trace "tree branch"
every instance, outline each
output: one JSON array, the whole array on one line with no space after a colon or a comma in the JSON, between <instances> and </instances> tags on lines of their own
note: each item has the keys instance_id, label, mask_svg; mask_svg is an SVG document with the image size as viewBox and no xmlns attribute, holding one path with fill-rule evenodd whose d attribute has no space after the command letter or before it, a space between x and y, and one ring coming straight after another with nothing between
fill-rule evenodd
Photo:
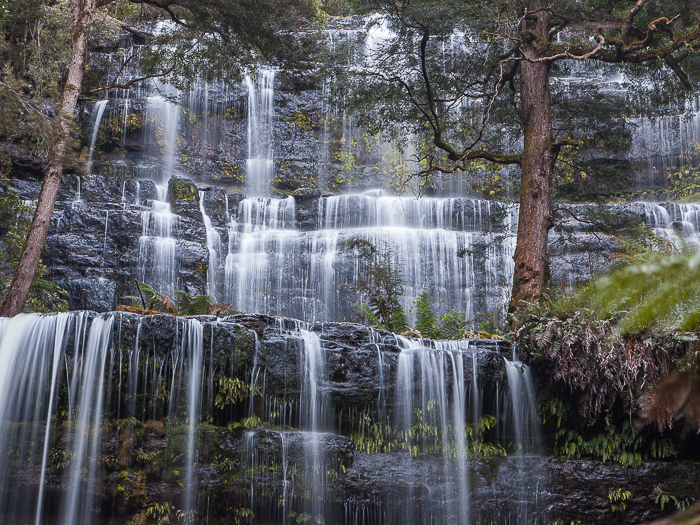
<instances>
[{"instance_id":1,"label":"tree branch","mask_svg":"<svg viewBox=\"0 0 700 525\"><path fill-rule=\"evenodd\" d=\"M598 43L597 47L581 55L576 55L570 52L570 47L565 50L565 51L552 56L535 59L529 59L523 54L524 59L530 62L551 62L562 59L581 60L579 61L587 60L593 57L601 51L606 43L605 39L601 34L597 35Z\"/></svg>"},{"instance_id":2,"label":"tree branch","mask_svg":"<svg viewBox=\"0 0 700 525\"><path fill-rule=\"evenodd\" d=\"M628 13L625 18L624 23L622 34L622 42L624 46L628 46L631 35L632 30L634 27L634 20L643 7L649 0L638 0L632 9Z\"/></svg>"},{"instance_id":3,"label":"tree branch","mask_svg":"<svg viewBox=\"0 0 700 525\"><path fill-rule=\"evenodd\" d=\"M117 76L113 82L107 85L100 86L90 91L90 93L95 93L103 90L114 89L114 88L121 89L129 89L133 84L152 78L157 78L165 76L174 71L177 66L177 62L174 62L171 67L166 70L161 72L132 79L122 84L116 83Z\"/></svg>"},{"instance_id":4,"label":"tree branch","mask_svg":"<svg viewBox=\"0 0 700 525\"><path fill-rule=\"evenodd\" d=\"M664 61L669 67L678 77L681 82L686 89L691 90L693 87L688 77L678 63L686 57L680 58L675 58L670 55L664 57ZM687 52L685 55L687 56Z\"/></svg>"},{"instance_id":5,"label":"tree branch","mask_svg":"<svg viewBox=\"0 0 700 525\"><path fill-rule=\"evenodd\" d=\"M630 53L648 47L653 42L654 34L658 29L660 27L664 27L670 25L681 16L677 14L675 17L669 20L668 18L664 17L659 18L651 22L648 26L646 35L643 40L637 41L625 46L623 49L623 53Z\"/></svg>"},{"instance_id":6,"label":"tree branch","mask_svg":"<svg viewBox=\"0 0 700 525\"><path fill-rule=\"evenodd\" d=\"M130 33L136 36L144 39L149 38L153 36L152 34L141 31L134 27L129 25L124 22L113 17L109 15L105 15L110 19L118 24L121 28Z\"/></svg>"}]
</instances>

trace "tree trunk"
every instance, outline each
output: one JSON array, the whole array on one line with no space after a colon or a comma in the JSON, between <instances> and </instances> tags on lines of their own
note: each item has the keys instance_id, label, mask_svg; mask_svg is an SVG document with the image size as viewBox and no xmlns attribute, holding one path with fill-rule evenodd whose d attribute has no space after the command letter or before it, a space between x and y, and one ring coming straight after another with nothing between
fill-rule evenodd
<instances>
[{"instance_id":1,"label":"tree trunk","mask_svg":"<svg viewBox=\"0 0 700 525\"><path fill-rule=\"evenodd\" d=\"M551 206L551 186L557 153L553 143L552 114L550 84L550 63L546 61L538 62L538 47L547 39L548 23L548 13L541 10L533 32L535 36L529 44L523 46L522 77L521 101L523 113L524 145L521 163L521 184L519 218L516 250L514 256L515 268L512 294L509 309L511 313L526 310L531 303L539 299L544 291L545 283L548 231L553 225L553 216Z\"/></svg>"},{"instance_id":2,"label":"tree trunk","mask_svg":"<svg viewBox=\"0 0 700 525\"><path fill-rule=\"evenodd\" d=\"M57 116L52 133L53 142L49 150L47 165L42 186L33 220L28 233L27 239L5 300L0 308L0 316L11 317L21 313L27 300L47 235L63 171L63 164L70 128L69 123L73 116L77 100L80 95L84 70L87 56L88 36L87 32L95 9L95 0L70 0L72 53L68 76L63 94L61 108Z\"/></svg>"}]
</instances>

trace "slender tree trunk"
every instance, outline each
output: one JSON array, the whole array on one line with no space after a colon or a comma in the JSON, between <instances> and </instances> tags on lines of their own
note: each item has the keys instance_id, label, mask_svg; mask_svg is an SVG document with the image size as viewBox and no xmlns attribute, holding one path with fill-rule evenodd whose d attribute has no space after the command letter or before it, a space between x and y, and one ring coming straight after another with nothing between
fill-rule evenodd
<instances>
[{"instance_id":1,"label":"slender tree trunk","mask_svg":"<svg viewBox=\"0 0 700 525\"><path fill-rule=\"evenodd\" d=\"M52 144L49 150L47 165L37 206L27 239L5 300L0 308L0 316L11 317L21 313L27 300L47 235L63 171L63 165L70 129L69 123L73 116L77 100L80 95L84 70L87 56L88 38L87 32L95 9L95 0L70 0L72 53L67 81L64 89L61 108L56 118L52 132Z\"/></svg>"},{"instance_id":2,"label":"slender tree trunk","mask_svg":"<svg viewBox=\"0 0 700 525\"><path fill-rule=\"evenodd\" d=\"M526 310L528 305L541 297L545 284L548 231L553 225L553 216L551 206L551 187L557 152L553 144L552 114L550 84L550 63L534 61L538 59L538 48L547 37L548 25L548 12L540 12L533 32L535 36L529 45L523 46L522 79L521 99L523 112L524 144L521 166L521 188L517 245L514 257L515 266L513 288L509 311L514 312Z\"/></svg>"}]
</instances>

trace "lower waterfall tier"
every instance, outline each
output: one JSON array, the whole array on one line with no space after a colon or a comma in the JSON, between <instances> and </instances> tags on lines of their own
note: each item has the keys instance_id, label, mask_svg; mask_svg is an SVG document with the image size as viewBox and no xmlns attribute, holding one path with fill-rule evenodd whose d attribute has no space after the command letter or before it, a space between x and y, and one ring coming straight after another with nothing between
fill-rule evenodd
<instances>
[{"instance_id":1,"label":"lower waterfall tier","mask_svg":"<svg viewBox=\"0 0 700 525\"><path fill-rule=\"evenodd\" d=\"M534 386L527 366L517 361L510 344L496 340L435 341L405 338L352 323L304 323L287 318L258 315L183 318L166 315L145 316L123 313L76 312L51 315L26 315L0 320L0 522L73 524L150 523L299 523L407 525L490 523L543 524L575 517L586 523L610 523L608 493L622 486L633 493L626 516L634 522L656 516L659 508L643 503L660 479L670 491L674 483L700 480L699 467L656 463L625 470L613 465L541 458Z\"/></svg>"}]
</instances>

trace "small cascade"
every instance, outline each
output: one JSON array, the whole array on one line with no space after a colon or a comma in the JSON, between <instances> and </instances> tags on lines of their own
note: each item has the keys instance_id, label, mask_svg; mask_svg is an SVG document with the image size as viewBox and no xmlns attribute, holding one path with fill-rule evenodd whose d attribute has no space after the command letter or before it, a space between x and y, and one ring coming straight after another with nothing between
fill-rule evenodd
<instances>
[{"instance_id":1,"label":"small cascade","mask_svg":"<svg viewBox=\"0 0 700 525\"><path fill-rule=\"evenodd\" d=\"M195 470L202 396L209 393L202 381L204 375L203 324L194 319L176 320L176 336L170 351L158 350L142 337L142 325L139 319L133 346L124 348L122 318L118 313L95 316L86 312L50 315L25 315L0 320L0 477L0 522L15 515L21 522L54 523L56 516L60 525L97 523L96 513L104 504L104 448L112 438L129 440L129 427L167 418L170 436L184 443L181 463L183 494L179 507L188 522L195 522L198 480ZM111 423L109 418L120 415L122 424ZM15 459L13 450L20 452L19 460ZM26 488L16 488L20 479Z\"/></svg>"},{"instance_id":2,"label":"small cascade","mask_svg":"<svg viewBox=\"0 0 700 525\"><path fill-rule=\"evenodd\" d=\"M124 102L124 107L123 111L124 115L124 123L122 133L121 148L124 149L127 135L129 122L130 102L130 95L131 93L129 89L127 92L127 97Z\"/></svg>"},{"instance_id":3,"label":"small cascade","mask_svg":"<svg viewBox=\"0 0 700 525\"><path fill-rule=\"evenodd\" d=\"M669 202L660 204L644 202L638 202L631 205L641 212L646 219L647 225L653 229L656 234L665 239L672 251L681 252L687 248L700 249L700 204L696 203L682 204Z\"/></svg>"},{"instance_id":4,"label":"small cascade","mask_svg":"<svg viewBox=\"0 0 700 525\"><path fill-rule=\"evenodd\" d=\"M537 416L537 406L533 383L529 368L517 359L516 349L513 349L512 360L506 360L506 367L512 412L515 443L520 445L521 453L536 453L539 442L539 426Z\"/></svg>"},{"instance_id":5,"label":"small cascade","mask_svg":"<svg viewBox=\"0 0 700 525\"><path fill-rule=\"evenodd\" d=\"M172 236L173 223L178 219L171 211L170 204L164 201L168 186L157 186L159 198L150 202L151 208L142 212L142 234L139 240L139 278L141 282L146 282L160 292L172 295L177 286L176 267L176 241Z\"/></svg>"},{"instance_id":6,"label":"small cascade","mask_svg":"<svg viewBox=\"0 0 700 525\"><path fill-rule=\"evenodd\" d=\"M195 470L197 441L198 443L197 428L201 414L201 397L202 391L201 382L203 359L203 326L199 321L192 319L187 319L183 326L181 347L185 355L181 358L187 360L188 379L187 412L187 448L185 470L185 493L184 504L186 521L191 523L196 522L196 506L197 476Z\"/></svg>"},{"instance_id":7,"label":"small cascade","mask_svg":"<svg viewBox=\"0 0 700 525\"><path fill-rule=\"evenodd\" d=\"M299 236L296 231L284 228L293 224L295 214L294 209L295 203L293 197L282 200L265 198L245 199L239 204L239 216L243 219L242 232L237 231L241 225L231 223L229 230L229 249L225 264L225 299L235 308L246 311L282 312L284 296L272 294L276 291L281 292L292 284L289 275L279 271L285 262L287 248L292 249Z\"/></svg>"},{"instance_id":8,"label":"small cascade","mask_svg":"<svg viewBox=\"0 0 700 525\"><path fill-rule=\"evenodd\" d=\"M102 416L105 390L105 369L109 353L109 344L114 317L96 317L91 324L87 343L73 356L73 370L82 372L74 376L71 386L72 403L76 412L76 419L69 419L68 434L71 453L68 477L67 494L61 513L61 523L68 525L79 523L89 523L93 510L93 499L100 486L99 465Z\"/></svg>"},{"instance_id":9,"label":"small cascade","mask_svg":"<svg viewBox=\"0 0 700 525\"><path fill-rule=\"evenodd\" d=\"M162 170L154 172L154 175L162 174L160 180L155 180L157 194L155 199L149 202L150 209L141 213L142 234L139 240L139 253L138 264L139 278L142 282L146 282L160 292L172 295L177 286L176 240L172 236L172 230L178 218L172 213L168 197L168 184L176 166L177 144L180 108L162 97L150 97L148 101L148 122L153 122L152 128L146 130L146 136L155 141L161 147Z\"/></svg>"},{"instance_id":10,"label":"small cascade","mask_svg":"<svg viewBox=\"0 0 700 525\"><path fill-rule=\"evenodd\" d=\"M663 168L677 166L678 160L683 161L684 156L697 154L697 145L700 140L700 97L696 95L687 98L684 110L681 114L655 117L630 119L631 124L635 127L630 154L630 158L652 161L657 160Z\"/></svg>"},{"instance_id":11,"label":"small cascade","mask_svg":"<svg viewBox=\"0 0 700 525\"><path fill-rule=\"evenodd\" d=\"M257 73L257 79L246 76L245 81L248 91L247 130L248 145L246 165L246 184L249 195L259 196L268 194L274 170L273 125L272 120L274 113L274 93L275 71L271 69L260 69Z\"/></svg>"},{"instance_id":12,"label":"small cascade","mask_svg":"<svg viewBox=\"0 0 700 525\"><path fill-rule=\"evenodd\" d=\"M514 346L512 360L506 360L506 369L511 409L514 442L516 447L516 457L523 458L516 463L515 467L520 483L512 497L511 503L516 519L512 522L518 525L527 525L532 522L532 515L537 512L537 502L532 500L532 495L537 492L541 483L541 476L537 464L526 463L522 460L526 454L535 454L539 452L540 438L537 405L530 369L517 359L517 350Z\"/></svg>"},{"instance_id":13,"label":"small cascade","mask_svg":"<svg viewBox=\"0 0 700 525\"><path fill-rule=\"evenodd\" d=\"M51 421L58 392L58 380L59 368L63 358L64 335L71 322L71 314L60 314L53 316L26 315L0 319L0 488L12 487L12 470L6 463L12 455L12 449L19 453L17 469L31 469L34 463L40 463L40 486L37 493L19 493L9 490L0 491L0 516L25 514L38 525L41 521L44 486L50 443ZM35 425L19 425L24 421L37 421Z\"/></svg>"},{"instance_id":14,"label":"small cascade","mask_svg":"<svg viewBox=\"0 0 700 525\"><path fill-rule=\"evenodd\" d=\"M417 503L425 497L415 493L416 488L410 486L404 495L405 503L396 517L399 522L407 524L440 523L452 523L464 525L469 524L469 482L467 474L467 447L465 431L467 423L466 386L464 371L464 353L469 350L469 342L459 343L440 342L435 349L425 346L421 341L397 337L401 349L398 359L397 380L395 402L396 428L404 436L406 449L415 457L424 454L436 454L442 456L445 483L440 497L430 494L432 505L424 507ZM478 378L472 377L471 382L475 384Z\"/></svg>"},{"instance_id":15,"label":"small cascade","mask_svg":"<svg viewBox=\"0 0 700 525\"><path fill-rule=\"evenodd\" d=\"M104 112L108 102L108 100L101 100L96 103L94 110L96 114L90 146L89 153L89 157L87 167L87 172L91 174L92 168L92 162L94 150L97 140L99 133L99 129Z\"/></svg>"},{"instance_id":16,"label":"small cascade","mask_svg":"<svg viewBox=\"0 0 700 525\"><path fill-rule=\"evenodd\" d=\"M106 257L107 251L107 238L109 219L109 211L108 209L105 213L105 226L103 242L102 257L102 266L106 265L105 264Z\"/></svg>"},{"instance_id":17,"label":"small cascade","mask_svg":"<svg viewBox=\"0 0 700 525\"><path fill-rule=\"evenodd\" d=\"M200 210L202 214L206 231L206 244L209 255L209 261L207 269L207 275L206 294L214 298L218 297L217 285L218 279L219 262L221 254L221 240L219 235L212 223L211 219L207 214L204 201L205 201L206 191L199 191L199 196Z\"/></svg>"},{"instance_id":18,"label":"small cascade","mask_svg":"<svg viewBox=\"0 0 700 525\"><path fill-rule=\"evenodd\" d=\"M324 466L328 464L328 459L322 449L321 432L328 429L328 401L323 391L320 387L321 383L327 376L325 364L325 358L318 335L303 328L300 332L303 343L303 359L301 360L303 369L303 382L300 399L301 414L300 429L309 433L309 438L305 444L305 464L304 485L311 490L310 504L306 510L312 517L312 521L317 521L325 516L324 505L327 489L327 475Z\"/></svg>"}]
</instances>

